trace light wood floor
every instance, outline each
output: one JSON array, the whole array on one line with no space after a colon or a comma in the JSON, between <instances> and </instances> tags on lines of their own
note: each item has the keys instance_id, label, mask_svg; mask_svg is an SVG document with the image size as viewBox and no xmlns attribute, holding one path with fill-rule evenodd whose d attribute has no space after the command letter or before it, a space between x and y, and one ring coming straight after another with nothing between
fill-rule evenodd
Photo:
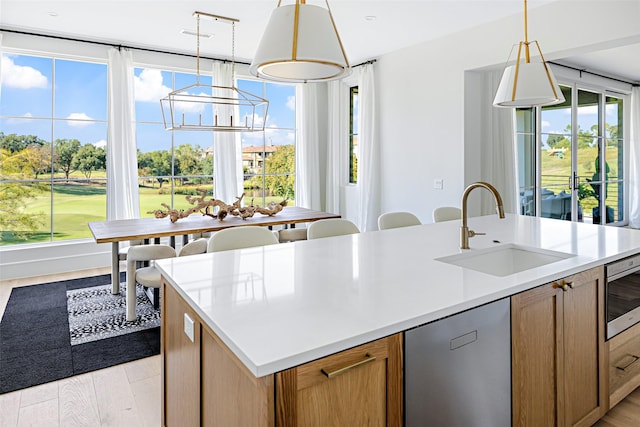
<instances>
[{"instance_id":1,"label":"light wood floor","mask_svg":"<svg viewBox=\"0 0 640 427\"><path fill-rule=\"evenodd\" d=\"M151 426L156 427L161 425L161 367L160 356L154 356L132 362L5 394L0 394L0 427L29 426L81 426L85 427L102 426L124 427L135 426ZM29 279L0 281L0 317L4 311L12 288L14 287L109 273L111 269L101 269Z\"/></svg>"},{"instance_id":2,"label":"light wood floor","mask_svg":"<svg viewBox=\"0 0 640 427\"><path fill-rule=\"evenodd\" d=\"M5 394L0 395L0 427L25 426L112 426L116 427L129 426L161 426L160 404L161 400L160 356L154 356L125 364ZM595 427L640 427L640 388L638 388L597 423ZM4 311L12 288L14 287L109 273L110 269L99 269L26 279L0 281L0 317Z\"/></svg>"}]
</instances>

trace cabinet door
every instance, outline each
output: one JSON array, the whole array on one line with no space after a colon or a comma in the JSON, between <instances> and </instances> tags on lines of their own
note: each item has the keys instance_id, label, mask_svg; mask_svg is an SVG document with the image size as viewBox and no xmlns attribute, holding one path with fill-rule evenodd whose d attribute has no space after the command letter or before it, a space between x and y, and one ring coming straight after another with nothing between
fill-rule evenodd
<instances>
[{"instance_id":1,"label":"cabinet door","mask_svg":"<svg viewBox=\"0 0 640 427\"><path fill-rule=\"evenodd\" d=\"M565 426L592 426L606 411L608 394L605 387L608 382L608 364L606 358L604 339L605 328L604 311L604 276L602 268L596 268L566 278L560 283L568 285L568 289L563 293L564 301L564 358L565 386L564 390L565 410Z\"/></svg>"},{"instance_id":2,"label":"cabinet door","mask_svg":"<svg viewBox=\"0 0 640 427\"><path fill-rule=\"evenodd\" d=\"M560 393L563 376L562 351L563 344L562 339L562 304L563 290L550 283L516 295L512 297L512 413L514 426L559 426L558 419L564 419L557 416L562 412Z\"/></svg>"},{"instance_id":3,"label":"cabinet door","mask_svg":"<svg viewBox=\"0 0 640 427\"><path fill-rule=\"evenodd\" d=\"M162 354L162 373L163 425L170 426L200 426L200 325L195 314L171 286L163 284L161 342ZM194 341L192 342L184 332L185 313L194 323Z\"/></svg>"},{"instance_id":4,"label":"cabinet door","mask_svg":"<svg viewBox=\"0 0 640 427\"><path fill-rule=\"evenodd\" d=\"M311 362L276 374L276 423L278 427L311 426L398 426L402 426L402 336L398 334Z\"/></svg>"},{"instance_id":5,"label":"cabinet door","mask_svg":"<svg viewBox=\"0 0 640 427\"><path fill-rule=\"evenodd\" d=\"M607 405L607 359L604 340L604 281L603 268L599 267L535 288L512 297L512 384L513 424L519 426L591 426L605 413Z\"/></svg>"}]
</instances>

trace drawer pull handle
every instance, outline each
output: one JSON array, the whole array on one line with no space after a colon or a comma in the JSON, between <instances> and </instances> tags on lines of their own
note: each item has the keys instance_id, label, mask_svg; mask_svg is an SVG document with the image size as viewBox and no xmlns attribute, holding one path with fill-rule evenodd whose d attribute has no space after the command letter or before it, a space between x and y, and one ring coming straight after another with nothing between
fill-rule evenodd
<instances>
[{"instance_id":1,"label":"drawer pull handle","mask_svg":"<svg viewBox=\"0 0 640 427\"><path fill-rule=\"evenodd\" d=\"M371 355L367 353L364 359L347 366L337 369L333 371L328 371L324 368L321 369L321 372L328 378L332 378L339 375L344 373L349 370L358 367L376 360L376 357Z\"/></svg>"},{"instance_id":2,"label":"drawer pull handle","mask_svg":"<svg viewBox=\"0 0 640 427\"><path fill-rule=\"evenodd\" d=\"M573 289L574 285L574 283L572 282L565 282L563 279L560 283L556 283L554 284L554 288L560 288L565 292L569 290L569 289Z\"/></svg>"},{"instance_id":3,"label":"drawer pull handle","mask_svg":"<svg viewBox=\"0 0 640 427\"><path fill-rule=\"evenodd\" d=\"M617 369L624 371L640 359L640 356L630 355L628 356L632 359L631 360L630 362L623 366L616 366Z\"/></svg>"}]
</instances>

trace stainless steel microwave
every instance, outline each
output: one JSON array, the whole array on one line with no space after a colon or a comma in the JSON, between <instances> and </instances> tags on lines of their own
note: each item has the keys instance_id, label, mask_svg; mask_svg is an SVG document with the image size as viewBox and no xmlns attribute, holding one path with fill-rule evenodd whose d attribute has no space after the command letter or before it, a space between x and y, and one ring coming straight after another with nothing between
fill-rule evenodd
<instances>
[{"instance_id":1,"label":"stainless steel microwave","mask_svg":"<svg viewBox=\"0 0 640 427\"><path fill-rule=\"evenodd\" d=\"M640 255L636 255L613 263L606 265L606 306L607 328L607 339L609 339L639 322L640 322Z\"/></svg>"}]
</instances>

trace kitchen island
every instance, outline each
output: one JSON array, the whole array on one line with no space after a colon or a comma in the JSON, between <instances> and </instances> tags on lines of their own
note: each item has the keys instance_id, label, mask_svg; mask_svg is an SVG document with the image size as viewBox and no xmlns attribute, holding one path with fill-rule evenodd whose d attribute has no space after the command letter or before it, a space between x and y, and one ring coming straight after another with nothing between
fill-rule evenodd
<instances>
[{"instance_id":1,"label":"kitchen island","mask_svg":"<svg viewBox=\"0 0 640 427\"><path fill-rule=\"evenodd\" d=\"M194 324L212 336L217 348L238 363L232 365L249 375L250 382L264 391L258 412L264 413L265 425L273 425L279 403L270 390L278 387L274 375L357 347L389 338L394 342L384 343L388 380L397 369L395 352L401 352L401 332L606 264L612 261L640 252L640 231L521 216L508 215L506 219L489 216L468 219L470 228L487 234L474 237L470 242L471 250L459 250L459 221L455 221L255 248L163 260L157 263L166 281L163 321L167 318L167 304L176 297L182 305L173 308L187 316L163 323L164 373L180 371L174 363L200 362L199 337L206 334L189 331ZM485 250L505 243L566 254L557 261L511 274L498 276L440 261L444 256ZM190 353L180 348L186 338L199 349ZM207 400L199 391L193 404L206 406ZM164 383L165 412L172 403L166 392L171 386ZM249 402L235 400L240 408L249 407ZM397 374L387 386L398 387ZM197 369L192 375L204 376L206 370ZM169 352L180 356L172 361Z\"/></svg>"}]
</instances>

